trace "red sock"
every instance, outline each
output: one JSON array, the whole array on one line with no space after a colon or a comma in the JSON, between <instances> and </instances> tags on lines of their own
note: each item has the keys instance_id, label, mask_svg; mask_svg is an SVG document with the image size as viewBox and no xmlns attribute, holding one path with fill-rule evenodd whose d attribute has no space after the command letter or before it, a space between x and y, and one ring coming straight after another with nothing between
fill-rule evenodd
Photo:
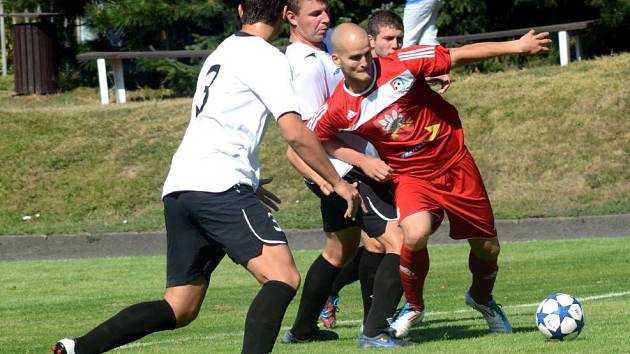
<instances>
[{"instance_id":1,"label":"red sock","mask_svg":"<svg viewBox=\"0 0 630 354\"><path fill-rule=\"evenodd\" d=\"M475 301L480 304L487 305L490 300L498 270L497 259L490 261L485 261L478 258L471 251L469 255L469 268L472 274L472 284L470 290L470 294Z\"/></svg>"},{"instance_id":2,"label":"red sock","mask_svg":"<svg viewBox=\"0 0 630 354\"><path fill-rule=\"evenodd\" d=\"M400 276L405 296L407 301L414 310L424 310L423 289L424 283L429 270L429 255L426 247L418 251L414 251L404 246L401 248L400 263Z\"/></svg>"}]
</instances>

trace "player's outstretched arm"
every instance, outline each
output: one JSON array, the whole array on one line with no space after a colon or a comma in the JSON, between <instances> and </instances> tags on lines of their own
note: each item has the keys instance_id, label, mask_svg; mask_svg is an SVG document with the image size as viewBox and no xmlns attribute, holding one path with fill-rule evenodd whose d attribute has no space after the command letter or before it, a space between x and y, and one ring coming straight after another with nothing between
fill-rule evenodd
<instances>
[{"instance_id":1,"label":"player's outstretched arm","mask_svg":"<svg viewBox=\"0 0 630 354\"><path fill-rule=\"evenodd\" d=\"M369 156L354 149L348 146L342 141L334 137L333 137L323 142L323 146L330 155L336 158L361 169L367 176L379 182L383 182L391 178L391 173L393 169L378 157Z\"/></svg>"},{"instance_id":2,"label":"player's outstretched arm","mask_svg":"<svg viewBox=\"0 0 630 354\"><path fill-rule=\"evenodd\" d=\"M351 185L341 178L334 169L317 137L302 122L300 118L297 114L289 112L284 114L277 119L283 136L298 156L318 174L325 180L333 186L333 190L346 201L348 206L344 216L354 218L360 206L365 210L365 208L355 185Z\"/></svg>"},{"instance_id":3,"label":"player's outstretched arm","mask_svg":"<svg viewBox=\"0 0 630 354\"><path fill-rule=\"evenodd\" d=\"M533 55L548 52L550 44L552 43L548 32L538 33L531 29L530 31L517 40L506 41L502 42L484 42L467 45L457 48L449 48L452 65L452 67L496 57L514 54Z\"/></svg>"}]
</instances>

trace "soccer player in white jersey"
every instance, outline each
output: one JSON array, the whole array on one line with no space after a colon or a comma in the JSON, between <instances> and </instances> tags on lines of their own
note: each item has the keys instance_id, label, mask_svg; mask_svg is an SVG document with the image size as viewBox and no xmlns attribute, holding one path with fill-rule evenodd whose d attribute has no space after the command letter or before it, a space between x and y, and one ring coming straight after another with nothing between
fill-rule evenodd
<instances>
[{"instance_id":1,"label":"soccer player in white jersey","mask_svg":"<svg viewBox=\"0 0 630 354\"><path fill-rule=\"evenodd\" d=\"M327 140L341 132L352 132L370 141L379 152L382 159L393 169L392 178L395 189L395 198L404 235L404 244L400 254L400 276L410 309L419 320L425 311L423 283L429 270L428 239L440 224L445 212L449 218L451 239L467 239L470 247L468 262L472 277L471 285L465 295L465 303L484 315L491 332L510 333L512 329L505 313L495 301L492 294L498 270L498 257L500 250L491 205L480 174L473 159L465 145L462 125L456 109L425 83L424 77L447 73L454 66L510 54L535 54L549 52L549 33L536 34L533 30L514 41L477 43L457 48L446 48L439 46L412 46L395 52L384 58L373 58L370 53L369 39L364 30L355 24L341 24L335 30L332 37L334 62L341 67L345 78L318 114L310 119L308 124L323 141ZM349 110L357 113L351 120L346 116Z\"/></svg>"},{"instance_id":2,"label":"soccer player in white jersey","mask_svg":"<svg viewBox=\"0 0 630 354\"><path fill-rule=\"evenodd\" d=\"M351 216L353 206L360 202L357 190L338 176L317 139L302 123L291 86L290 69L284 55L268 42L277 35L281 27L285 1L275 0L243 0L239 6L239 14L243 24L240 32L227 38L206 60L199 75L188 128L172 162L163 190L163 197L167 236L167 272L164 300L140 303L126 308L85 335L74 339L61 339L52 349L55 354L80 354L101 353L131 342L154 332L184 327L196 318L208 289L211 274L226 254L235 262L247 269L262 286L251 304L246 318L242 353L271 353L287 307L297 291L300 279L284 233L267 210L256 197L259 179L258 149L270 114L276 119L283 135L295 151L326 180L330 187L347 202L346 216Z\"/></svg>"},{"instance_id":3,"label":"soccer player in white jersey","mask_svg":"<svg viewBox=\"0 0 630 354\"><path fill-rule=\"evenodd\" d=\"M391 193L391 187L386 180L389 169L372 150L370 157L361 154L363 163L358 163L359 169L335 159L332 160L340 175L344 175L349 182L358 183L360 191L369 211L359 214L356 221L344 220L339 205L339 198L333 195L325 195L325 187L320 185L321 177L305 166L289 150L288 155L292 163L307 179L307 186L320 197L323 225L327 238L325 249L310 267L305 279L304 287L296 319L292 327L282 338L283 343L296 343L319 340L329 340L338 338L334 332L317 329L317 317L329 294L334 280L343 265L351 259L357 250L361 229L370 237L381 240L386 251L385 256L375 253L375 257L370 257L370 252L364 252L359 273L361 278L364 303L368 303L373 294L372 306L366 306L363 337L374 337L373 341L381 346L392 346L403 345L407 342L377 336L390 328L386 318L391 317L400 299L402 290L398 273L399 258L402 236L396 220L397 216ZM291 43L285 51L292 69L294 87L303 119L315 114L336 87L341 77L341 71L332 61L323 44L324 37L329 24L328 2L323 0L293 0L288 2L287 19L291 27ZM344 142L362 153L366 152L367 142L348 136ZM373 277L373 284L365 281L364 274ZM377 182L370 178L376 174L383 182ZM360 346L373 346L361 340Z\"/></svg>"}]
</instances>

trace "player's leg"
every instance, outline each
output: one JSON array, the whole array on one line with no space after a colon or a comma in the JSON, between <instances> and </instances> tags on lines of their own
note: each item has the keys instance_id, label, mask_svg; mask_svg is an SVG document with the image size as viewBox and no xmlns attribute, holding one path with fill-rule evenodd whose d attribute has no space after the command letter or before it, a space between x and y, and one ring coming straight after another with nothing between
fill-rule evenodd
<instances>
[{"instance_id":1,"label":"player's leg","mask_svg":"<svg viewBox=\"0 0 630 354\"><path fill-rule=\"evenodd\" d=\"M334 332L326 331L320 331L317 326L317 320L321 310L326 301L335 278L345 263L351 260L358 247L360 231L357 227L351 227L335 232L326 232L326 245L321 255L317 257L310 267L305 278L301 297L295 322L291 328L282 339L284 343L296 343L314 340L329 340L339 338Z\"/></svg>"},{"instance_id":2,"label":"player's leg","mask_svg":"<svg viewBox=\"0 0 630 354\"><path fill-rule=\"evenodd\" d=\"M332 285L330 294L320 313L319 318L325 328L335 328L337 320L336 315L340 307L340 298L339 293L345 286L359 280L359 270L363 255L366 250L364 246L358 247L358 249L354 257L344 266L342 268L336 277Z\"/></svg>"},{"instance_id":3,"label":"player's leg","mask_svg":"<svg viewBox=\"0 0 630 354\"><path fill-rule=\"evenodd\" d=\"M359 267L358 271L361 288L362 299L364 311L364 324L372 304L374 292L374 288L376 273L382 260L385 255L385 247L375 238L373 238L364 232L362 232L361 237L365 250L359 263Z\"/></svg>"},{"instance_id":4,"label":"player's leg","mask_svg":"<svg viewBox=\"0 0 630 354\"><path fill-rule=\"evenodd\" d=\"M511 332L511 326L504 312L493 300L492 293L498 272L498 258L500 251L500 247L496 232L491 205L480 174L472 157L469 153L456 165L451 168L452 184L452 193L445 195L444 202L449 218L451 237L457 239L468 239L471 248L469 256L469 267L472 274L472 284L465 297L466 303L470 306L481 312L488 323L491 332Z\"/></svg>"},{"instance_id":5,"label":"player's leg","mask_svg":"<svg viewBox=\"0 0 630 354\"><path fill-rule=\"evenodd\" d=\"M245 321L244 335L242 353L268 353L272 352L285 312L299 285L300 280L298 272L287 244L286 236L271 214L258 200L253 189L249 186L237 185L233 194L224 203L223 210L216 213L221 223L213 227L213 236L225 249L229 257L236 263L243 265L262 285L260 290L251 302Z\"/></svg>"},{"instance_id":6,"label":"player's leg","mask_svg":"<svg viewBox=\"0 0 630 354\"><path fill-rule=\"evenodd\" d=\"M361 230L355 226L355 222L344 217L346 202L335 194L328 196L324 196L316 185L306 182L307 187L320 198L320 209L324 231L326 236L326 243L322 254L316 258L308 270L306 275L295 321L292 327L282 338L282 343L297 343L305 341L338 339L337 334L331 331L321 331L317 326L317 321L322 308L330 294L332 284L343 266L348 263L357 252Z\"/></svg>"},{"instance_id":7,"label":"player's leg","mask_svg":"<svg viewBox=\"0 0 630 354\"><path fill-rule=\"evenodd\" d=\"M512 328L507 316L499 304L496 303L492 295L494 286L499 269L498 264L498 257L500 250L498 240L496 237L488 239L468 239L471 249L468 262L472 277L472 282L470 287L465 296L465 303L481 313L486 320L490 331L500 333L512 333Z\"/></svg>"},{"instance_id":8,"label":"player's leg","mask_svg":"<svg viewBox=\"0 0 630 354\"><path fill-rule=\"evenodd\" d=\"M205 238L197 227L190 222L186 197L186 193L168 195L164 199L167 234L167 287L163 300L140 303L127 307L83 336L77 338L71 343L72 349L67 344L65 349L56 348L52 352L72 354L76 352L81 353L101 353L141 338L151 333L164 330L170 330L187 325L195 318L203 301L208 284L208 276L224 256L222 249L207 247L213 242ZM205 269L198 264L209 264Z\"/></svg>"},{"instance_id":9,"label":"player's leg","mask_svg":"<svg viewBox=\"0 0 630 354\"><path fill-rule=\"evenodd\" d=\"M359 189L368 209L358 220L362 228L371 239L369 242L373 245L376 240L380 245L379 250L386 251L381 259L369 271L374 274L371 296L372 300L371 306L366 310L363 331L358 340L358 346L363 348L368 347L391 347L412 345L413 343L396 340L390 337L388 318L391 318L402 296L402 290L399 273L399 254L403 239L402 231L398 225L398 214L394 204L391 184L377 183L364 177Z\"/></svg>"},{"instance_id":10,"label":"player's leg","mask_svg":"<svg viewBox=\"0 0 630 354\"><path fill-rule=\"evenodd\" d=\"M433 182L408 176L401 176L395 180L396 202L400 216L400 224L404 237L403 245L400 252L400 275L405 297L408 303L399 314L398 318L402 317L410 319L401 323L419 323L422 319L424 308L424 283L429 270L430 262L427 247L429 236L435 231L442 221L443 212L439 203L434 200L438 189ZM405 336L410 326L406 325L395 333L396 337Z\"/></svg>"},{"instance_id":11,"label":"player's leg","mask_svg":"<svg viewBox=\"0 0 630 354\"><path fill-rule=\"evenodd\" d=\"M397 307L402 295L402 288L399 269L400 263L400 255L399 255L403 240L403 235L397 221L387 221L385 232L378 239L382 244L386 251L376 271L375 275L373 291L373 302L365 321L363 334L368 337L375 337L384 332L389 332L389 325L388 318L391 318Z\"/></svg>"},{"instance_id":12,"label":"player's leg","mask_svg":"<svg viewBox=\"0 0 630 354\"><path fill-rule=\"evenodd\" d=\"M499 239L495 238L473 239L469 239L470 250L468 262L472 277L472 283L469 292L471 296L477 303L486 304L492 299L492 292L496 278L499 269L498 264L498 258L500 251Z\"/></svg>"},{"instance_id":13,"label":"player's leg","mask_svg":"<svg viewBox=\"0 0 630 354\"><path fill-rule=\"evenodd\" d=\"M364 246L360 246L352 260L345 265L335 279L331 289L331 296L335 297L338 296L340 291L347 285L359 280L359 265L364 252L366 250Z\"/></svg>"},{"instance_id":14,"label":"player's leg","mask_svg":"<svg viewBox=\"0 0 630 354\"><path fill-rule=\"evenodd\" d=\"M411 45L420 44L437 45L436 36L437 38L437 28L435 24L438 12L442 5L441 0L424 0L412 4L406 3L403 14L403 23L405 31L403 41L403 48Z\"/></svg>"},{"instance_id":15,"label":"player's leg","mask_svg":"<svg viewBox=\"0 0 630 354\"><path fill-rule=\"evenodd\" d=\"M248 311L245 324L244 339L242 353L271 353L280 329L281 323L289 304L295 295L300 282L300 277L289 248L286 244L273 245L264 244L261 255L251 259L242 265L261 283L262 287L252 302Z\"/></svg>"}]
</instances>

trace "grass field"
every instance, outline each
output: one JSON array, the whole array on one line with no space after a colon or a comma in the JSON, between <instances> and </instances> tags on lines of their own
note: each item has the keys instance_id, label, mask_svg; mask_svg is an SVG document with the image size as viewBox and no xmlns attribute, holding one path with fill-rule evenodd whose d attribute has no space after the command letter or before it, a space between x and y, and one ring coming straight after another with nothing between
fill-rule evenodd
<instances>
[{"instance_id":1,"label":"grass field","mask_svg":"<svg viewBox=\"0 0 630 354\"><path fill-rule=\"evenodd\" d=\"M630 105L630 84L630 52L581 62L562 67L556 65L490 74L456 75L446 98L458 107L466 134L466 142L481 169L497 218L508 218L618 214L630 212ZM14 96L10 80L0 79L0 154L3 164L0 174L0 235L159 230L164 229L160 193L172 156L189 121L190 98L162 99L159 91L139 90L129 92L129 103L122 105L100 105L96 88L81 88L68 92L43 96ZM321 227L317 199L305 188L301 179L285 160L286 144L272 123L261 150L262 174L276 178L270 188L284 200L277 218L283 228L304 228ZM37 216L28 221L22 221L23 215Z\"/></svg>"},{"instance_id":2,"label":"grass field","mask_svg":"<svg viewBox=\"0 0 630 354\"><path fill-rule=\"evenodd\" d=\"M396 353L630 353L630 341L627 334L630 324L630 238L599 238L580 240L515 242L503 244L501 270L495 291L497 302L502 303L511 320L515 333L511 335L488 334L482 316L464 306L463 295L469 283L467 260L468 247L464 244L434 245L430 248L432 263L426 287L427 314L423 326L411 331L411 339L422 344L413 348L396 349ZM133 303L160 298L164 281L164 257L139 257L36 261L0 262L0 272L3 280L0 284L0 353L43 353L51 343L64 336L79 336L123 308ZM250 302L259 287L239 266L225 260L215 273L201 315L189 327L172 332L156 333L121 349L120 353L237 353L240 349L244 319ZM574 341L558 343L545 340L534 327L534 314L538 303L548 295L560 291L582 298L586 317L584 332ZM317 343L289 346L277 343L273 353L354 353L361 317L359 287L354 283L342 291L339 333L341 339L334 343ZM295 253L299 269L303 275L317 253L313 251L300 251ZM298 298L292 302L284 321L281 335L294 320Z\"/></svg>"}]
</instances>

